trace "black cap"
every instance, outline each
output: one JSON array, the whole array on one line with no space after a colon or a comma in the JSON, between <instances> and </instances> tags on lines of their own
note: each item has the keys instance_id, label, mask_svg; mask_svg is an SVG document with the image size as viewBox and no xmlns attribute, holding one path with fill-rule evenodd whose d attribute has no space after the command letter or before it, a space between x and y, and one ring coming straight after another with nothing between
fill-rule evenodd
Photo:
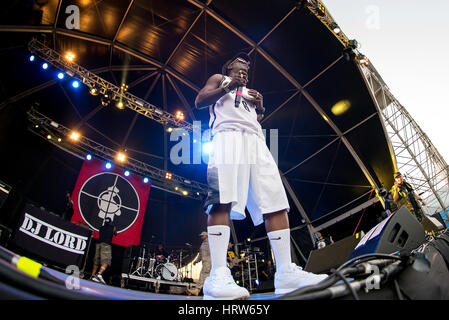
<instances>
[{"instance_id":1,"label":"black cap","mask_svg":"<svg viewBox=\"0 0 449 320\"><path fill-rule=\"evenodd\" d=\"M398 178L396 177L401 176L403 175L399 172L397 172L394 174L394 178Z\"/></svg>"}]
</instances>

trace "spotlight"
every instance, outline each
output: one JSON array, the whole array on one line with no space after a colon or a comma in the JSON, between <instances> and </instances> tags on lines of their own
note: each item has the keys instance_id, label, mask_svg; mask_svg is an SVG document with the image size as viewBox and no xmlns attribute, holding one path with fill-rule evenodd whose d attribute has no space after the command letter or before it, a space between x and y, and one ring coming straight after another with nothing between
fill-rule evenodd
<instances>
[{"instance_id":1,"label":"spotlight","mask_svg":"<svg viewBox=\"0 0 449 320\"><path fill-rule=\"evenodd\" d=\"M175 189L176 190L178 190L180 188L176 186Z\"/></svg>"},{"instance_id":2,"label":"spotlight","mask_svg":"<svg viewBox=\"0 0 449 320\"><path fill-rule=\"evenodd\" d=\"M117 102L116 107L119 109L124 109L124 103L122 101L118 101L120 102Z\"/></svg>"},{"instance_id":3,"label":"spotlight","mask_svg":"<svg viewBox=\"0 0 449 320\"><path fill-rule=\"evenodd\" d=\"M63 72L59 72L57 75L58 79L62 80L63 78L64 80L64 73Z\"/></svg>"},{"instance_id":4,"label":"spotlight","mask_svg":"<svg viewBox=\"0 0 449 320\"><path fill-rule=\"evenodd\" d=\"M125 169L124 174L126 177L130 176L130 171L126 170Z\"/></svg>"},{"instance_id":5,"label":"spotlight","mask_svg":"<svg viewBox=\"0 0 449 320\"><path fill-rule=\"evenodd\" d=\"M72 82L72 86L75 88L78 88L79 86L79 81L75 80Z\"/></svg>"},{"instance_id":6,"label":"spotlight","mask_svg":"<svg viewBox=\"0 0 449 320\"><path fill-rule=\"evenodd\" d=\"M98 89L96 87L92 87L89 91L91 95L95 96L98 95Z\"/></svg>"},{"instance_id":7,"label":"spotlight","mask_svg":"<svg viewBox=\"0 0 449 320\"><path fill-rule=\"evenodd\" d=\"M75 56L75 54L74 53L69 51L69 52L66 53L65 58L67 61L72 62L74 60Z\"/></svg>"},{"instance_id":8,"label":"spotlight","mask_svg":"<svg viewBox=\"0 0 449 320\"><path fill-rule=\"evenodd\" d=\"M188 192L184 190L183 192L182 190L182 194L185 196L189 195L188 194Z\"/></svg>"},{"instance_id":9,"label":"spotlight","mask_svg":"<svg viewBox=\"0 0 449 320\"><path fill-rule=\"evenodd\" d=\"M184 115L181 111L177 111L176 114L176 118L179 120L184 120Z\"/></svg>"},{"instance_id":10,"label":"spotlight","mask_svg":"<svg viewBox=\"0 0 449 320\"><path fill-rule=\"evenodd\" d=\"M341 30L337 23L336 22L332 22L330 25L330 28L335 32L333 33L338 34L342 31Z\"/></svg>"},{"instance_id":11,"label":"spotlight","mask_svg":"<svg viewBox=\"0 0 449 320\"><path fill-rule=\"evenodd\" d=\"M74 141L78 141L80 137L80 133L76 132L77 131L72 131L70 134L69 138Z\"/></svg>"},{"instance_id":12,"label":"spotlight","mask_svg":"<svg viewBox=\"0 0 449 320\"><path fill-rule=\"evenodd\" d=\"M106 169L111 169L112 168L112 164L109 162L108 161L105 165Z\"/></svg>"},{"instance_id":13,"label":"spotlight","mask_svg":"<svg viewBox=\"0 0 449 320\"><path fill-rule=\"evenodd\" d=\"M348 48L349 46L350 48L356 50L359 45L357 41L358 40L352 39L354 40L349 40L348 44Z\"/></svg>"},{"instance_id":14,"label":"spotlight","mask_svg":"<svg viewBox=\"0 0 449 320\"><path fill-rule=\"evenodd\" d=\"M172 178L172 174L168 172L166 172L165 177L166 179L171 180Z\"/></svg>"},{"instance_id":15,"label":"spotlight","mask_svg":"<svg viewBox=\"0 0 449 320\"><path fill-rule=\"evenodd\" d=\"M101 102L102 106L106 106L105 107L109 105L110 104L110 100L108 98L103 96L101 99Z\"/></svg>"},{"instance_id":16,"label":"spotlight","mask_svg":"<svg viewBox=\"0 0 449 320\"><path fill-rule=\"evenodd\" d=\"M117 156L116 157L116 158L118 162L122 162L122 163L126 161L126 157L127 158L125 153L121 152L118 152Z\"/></svg>"},{"instance_id":17,"label":"spotlight","mask_svg":"<svg viewBox=\"0 0 449 320\"><path fill-rule=\"evenodd\" d=\"M208 142L203 143L202 148L203 153L208 154L210 154L212 150L212 142L208 141Z\"/></svg>"},{"instance_id":18,"label":"spotlight","mask_svg":"<svg viewBox=\"0 0 449 320\"><path fill-rule=\"evenodd\" d=\"M87 153L86 158L89 162L92 158L92 155L91 154L88 154Z\"/></svg>"},{"instance_id":19,"label":"spotlight","mask_svg":"<svg viewBox=\"0 0 449 320\"><path fill-rule=\"evenodd\" d=\"M43 62L42 67L44 70L48 69L48 63L44 63Z\"/></svg>"},{"instance_id":20,"label":"spotlight","mask_svg":"<svg viewBox=\"0 0 449 320\"><path fill-rule=\"evenodd\" d=\"M166 131L170 133L174 130L172 129L174 128L170 127L169 128L168 127Z\"/></svg>"},{"instance_id":21,"label":"spotlight","mask_svg":"<svg viewBox=\"0 0 449 320\"><path fill-rule=\"evenodd\" d=\"M58 142L61 142L63 140L60 138L58 138Z\"/></svg>"},{"instance_id":22,"label":"spotlight","mask_svg":"<svg viewBox=\"0 0 449 320\"><path fill-rule=\"evenodd\" d=\"M29 61L32 62L35 60L35 56L33 55L32 55L29 57Z\"/></svg>"},{"instance_id":23,"label":"spotlight","mask_svg":"<svg viewBox=\"0 0 449 320\"><path fill-rule=\"evenodd\" d=\"M145 184L149 182L149 178L145 177L144 176L143 183L145 183Z\"/></svg>"},{"instance_id":24,"label":"spotlight","mask_svg":"<svg viewBox=\"0 0 449 320\"><path fill-rule=\"evenodd\" d=\"M122 83L121 88L122 91L125 92L128 90L128 85L127 85L124 83Z\"/></svg>"},{"instance_id":25,"label":"spotlight","mask_svg":"<svg viewBox=\"0 0 449 320\"><path fill-rule=\"evenodd\" d=\"M51 135L47 135L47 139L51 140L52 138L52 136Z\"/></svg>"}]
</instances>

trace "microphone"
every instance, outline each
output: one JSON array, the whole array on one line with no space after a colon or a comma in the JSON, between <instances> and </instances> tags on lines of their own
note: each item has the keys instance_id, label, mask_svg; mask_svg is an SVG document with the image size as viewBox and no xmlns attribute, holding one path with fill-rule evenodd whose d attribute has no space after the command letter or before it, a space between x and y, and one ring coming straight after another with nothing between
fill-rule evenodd
<instances>
[{"instance_id":1,"label":"microphone","mask_svg":"<svg viewBox=\"0 0 449 320\"><path fill-rule=\"evenodd\" d=\"M242 99L242 95L243 87L241 86L240 85L237 89L236 93L235 102L235 108L238 108Z\"/></svg>"},{"instance_id":2,"label":"microphone","mask_svg":"<svg viewBox=\"0 0 449 320\"><path fill-rule=\"evenodd\" d=\"M185 245L189 246L193 246L189 243L185 243Z\"/></svg>"}]
</instances>

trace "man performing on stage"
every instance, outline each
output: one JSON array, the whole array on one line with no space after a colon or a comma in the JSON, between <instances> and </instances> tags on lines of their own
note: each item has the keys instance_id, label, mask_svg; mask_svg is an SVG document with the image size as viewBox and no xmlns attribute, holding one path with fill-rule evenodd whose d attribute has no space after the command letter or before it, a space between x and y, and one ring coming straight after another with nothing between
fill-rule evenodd
<instances>
[{"instance_id":1,"label":"man performing on stage","mask_svg":"<svg viewBox=\"0 0 449 320\"><path fill-rule=\"evenodd\" d=\"M246 88L250 60L247 54L241 52L223 66L222 73L211 76L196 98L195 105L198 109L209 106L212 143L212 151L209 157L207 175L209 190L204 208L208 216L208 231L211 260L211 271L203 286L204 299L243 299L249 297L249 292L235 283L229 269L226 265L227 248L230 237L229 219L244 219L246 206L255 226L264 223L274 253L276 266L275 281L275 294L284 294L298 288L318 283L327 277L306 272L291 261L289 220L288 219L289 203L275 162L267 147L257 112L264 113L263 98L258 91Z\"/></svg>"}]
</instances>

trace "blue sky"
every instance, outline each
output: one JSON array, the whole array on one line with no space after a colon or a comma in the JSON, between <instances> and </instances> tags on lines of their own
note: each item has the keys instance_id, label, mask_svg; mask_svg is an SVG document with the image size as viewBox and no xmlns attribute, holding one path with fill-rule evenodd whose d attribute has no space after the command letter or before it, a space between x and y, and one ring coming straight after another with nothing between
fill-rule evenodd
<instances>
[{"instance_id":1,"label":"blue sky","mask_svg":"<svg viewBox=\"0 0 449 320\"><path fill-rule=\"evenodd\" d=\"M449 162L449 126L448 122L449 108L449 0L436 0L427 2L415 0L322 0L330 13L346 35L351 39L356 39L361 45L360 51L368 57L376 68L396 98L407 110L436 147L446 161Z\"/></svg>"}]
</instances>

